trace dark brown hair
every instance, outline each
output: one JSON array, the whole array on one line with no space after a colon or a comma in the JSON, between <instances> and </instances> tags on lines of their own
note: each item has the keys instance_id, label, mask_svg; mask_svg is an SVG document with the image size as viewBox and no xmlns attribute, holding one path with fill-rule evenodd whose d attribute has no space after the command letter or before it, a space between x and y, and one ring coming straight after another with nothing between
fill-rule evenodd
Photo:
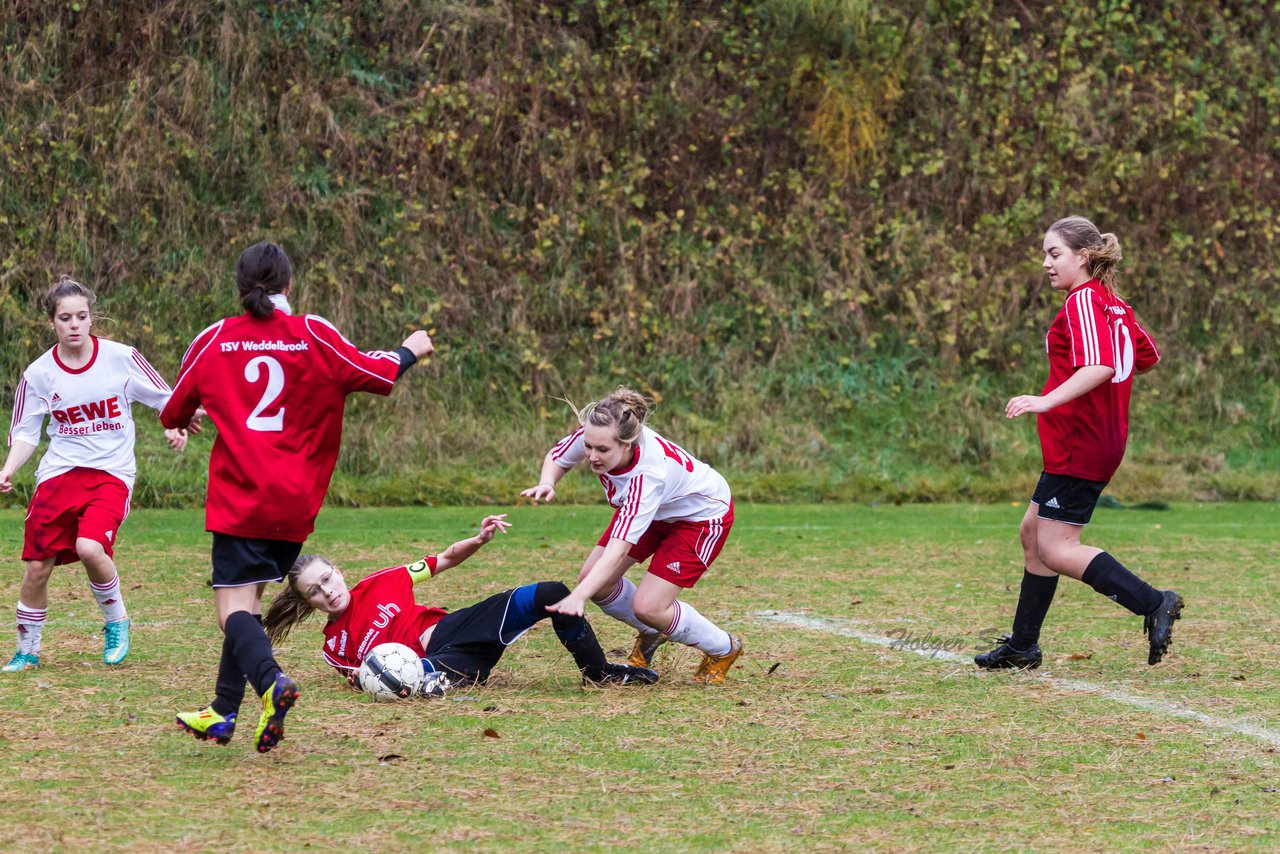
<instances>
[{"instance_id":1,"label":"dark brown hair","mask_svg":"<svg viewBox=\"0 0 1280 854\"><path fill-rule=\"evenodd\" d=\"M297 558L284 579L284 588L275 596L263 617L263 627L273 645L278 645L286 638L292 628L310 616L315 610L302 596L297 589L297 580L301 571L313 561L319 561L331 567L331 562L315 554L303 554Z\"/></svg>"},{"instance_id":2,"label":"dark brown hair","mask_svg":"<svg viewBox=\"0 0 1280 854\"><path fill-rule=\"evenodd\" d=\"M58 302L63 299L71 297L82 297L86 299L88 306L91 310L96 301L96 296L89 288L65 275L49 288L42 300L42 306L51 321L56 313Z\"/></svg>"},{"instance_id":3,"label":"dark brown hair","mask_svg":"<svg viewBox=\"0 0 1280 854\"><path fill-rule=\"evenodd\" d=\"M250 247L241 254L236 266L236 279L242 305L254 317L262 319L271 317L275 309L270 300L270 296L281 292L291 283L293 272L289 258L282 248L269 242L261 242Z\"/></svg>"}]
</instances>

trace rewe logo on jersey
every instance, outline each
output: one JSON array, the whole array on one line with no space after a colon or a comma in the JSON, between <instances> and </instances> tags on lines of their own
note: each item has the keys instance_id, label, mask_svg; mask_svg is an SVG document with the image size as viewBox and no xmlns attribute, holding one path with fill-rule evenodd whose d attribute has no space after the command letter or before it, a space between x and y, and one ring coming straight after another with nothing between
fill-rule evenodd
<instances>
[{"instance_id":1,"label":"rewe logo on jersey","mask_svg":"<svg viewBox=\"0 0 1280 854\"><path fill-rule=\"evenodd\" d=\"M1057 509L1061 509L1061 508L1055 497L1050 497L1045 503L1045 508Z\"/></svg>"},{"instance_id":2,"label":"rewe logo on jersey","mask_svg":"<svg viewBox=\"0 0 1280 854\"><path fill-rule=\"evenodd\" d=\"M678 575L680 571L680 561L673 561L668 563L666 567L668 570Z\"/></svg>"},{"instance_id":3,"label":"rewe logo on jersey","mask_svg":"<svg viewBox=\"0 0 1280 854\"><path fill-rule=\"evenodd\" d=\"M389 625L391 618L399 614L401 611L400 607L394 603L379 603L377 607L379 615L373 622L374 628L383 629Z\"/></svg>"},{"instance_id":4,"label":"rewe logo on jersey","mask_svg":"<svg viewBox=\"0 0 1280 854\"><path fill-rule=\"evenodd\" d=\"M53 418L61 424L77 424L89 421L120 417L122 413L117 395L102 400L69 407L65 409L53 409L51 413ZM55 393L52 403L56 405L60 400Z\"/></svg>"}]
</instances>

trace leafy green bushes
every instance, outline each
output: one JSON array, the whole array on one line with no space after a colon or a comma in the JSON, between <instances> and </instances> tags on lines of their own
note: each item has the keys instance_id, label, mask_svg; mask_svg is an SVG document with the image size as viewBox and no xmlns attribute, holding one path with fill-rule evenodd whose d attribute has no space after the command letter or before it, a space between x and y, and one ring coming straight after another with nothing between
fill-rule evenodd
<instances>
[{"instance_id":1,"label":"leafy green bushes","mask_svg":"<svg viewBox=\"0 0 1280 854\"><path fill-rule=\"evenodd\" d=\"M1043 228L1063 214L1081 212L1120 236L1126 255L1122 288L1167 351L1165 365L1138 386L1134 462L1171 473L1183 460L1222 453L1223 468L1162 481L1181 494L1275 496L1266 456L1277 445L1276 242L1280 7L1273 3L1095 2L1052 8L1005 2L826 0L486 3L363 2L48 4L0 0L4 50L0 66L0 381L7 388L51 339L34 301L56 274L70 271L98 288L114 336L138 345L170 378L193 333L234 308L231 272L238 251L260 238L282 242L298 267L296 305L327 316L362 346L391 346L417 325L434 330L440 354L393 402L356 405L334 499L354 501L500 498L493 485L530 471L568 418L557 394L583 401L625 381L659 398L658 422L759 497L919 498L1019 496L1038 459L1031 425L1001 423L1001 400L1043 381L1042 336L1058 304L1038 275ZM189 478L139 500L189 500L202 474L192 465ZM1133 488L1159 493L1162 480L1147 478Z\"/></svg>"}]
</instances>

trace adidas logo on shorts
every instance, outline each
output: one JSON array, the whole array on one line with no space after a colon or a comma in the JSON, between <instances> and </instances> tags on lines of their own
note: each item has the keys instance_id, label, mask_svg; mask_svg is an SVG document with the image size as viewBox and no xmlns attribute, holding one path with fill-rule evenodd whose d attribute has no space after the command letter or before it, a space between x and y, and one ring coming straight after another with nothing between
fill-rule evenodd
<instances>
[{"instance_id":1,"label":"adidas logo on shorts","mask_svg":"<svg viewBox=\"0 0 1280 854\"><path fill-rule=\"evenodd\" d=\"M1044 506L1047 508L1056 509L1061 509L1060 504L1056 501L1056 497L1051 497L1045 502Z\"/></svg>"},{"instance_id":2,"label":"adidas logo on shorts","mask_svg":"<svg viewBox=\"0 0 1280 854\"><path fill-rule=\"evenodd\" d=\"M680 565L679 561L673 561L667 564L666 568L670 571L677 574L680 572Z\"/></svg>"}]
</instances>

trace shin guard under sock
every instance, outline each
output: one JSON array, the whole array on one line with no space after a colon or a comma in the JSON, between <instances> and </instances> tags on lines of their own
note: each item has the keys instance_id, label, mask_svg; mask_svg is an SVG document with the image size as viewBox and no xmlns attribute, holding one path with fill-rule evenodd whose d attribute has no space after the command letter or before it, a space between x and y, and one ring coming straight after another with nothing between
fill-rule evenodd
<instances>
[{"instance_id":1,"label":"shin guard under sock","mask_svg":"<svg viewBox=\"0 0 1280 854\"><path fill-rule=\"evenodd\" d=\"M272 685L280 669L273 656L271 645L259 619L245 611L237 611L228 616L225 625L226 637L232 641L235 658L248 682L254 686L256 693L260 696Z\"/></svg>"},{"instance_id":2,"label":"shin guard under sock","mask_svg":"<svg viewBox=\"0 0 1280 854\"><path fill-rule=\"evenodd\" d=\"M1102 552L1090 562L1083 575L1081 580L1099 593L1116 601L1136 615L1144 616L1152 613L1159 608L1163 600L1161 592L1133 574L1108 553Z\"/></svg>"},{"instance_id":3,"label":"shin guard under sock","mask_svg":"<svg viewBox=\"0 0 1280 854\"><path fill-rule=\"evenodd\" d=\"M1019 598L1015 613L1011 635L1010 644L1015 650L1024 651L1038 643L1041 627L1055 594L1059 576L1042 576L1033 574L1024 569Z\"/></svg>"},{"instance_id":4,"label":"shin guard under sock","mask_svg":"<svg viewBox=\"0 0 1280 854\"><path fill-rule=\"evenodd\" d=\"M633 609L634 599L637 589L633 582L623 576L617 583L611 591L603 599L593 600L603 613L630 626L643 635L651 635L656 634L656 630L647 625L636 616Z\"/></svg>"},{"instance_id":5,"label":"shin guard under sock","mask_svg":"<svg viewBox=\"0 0 1280 854\"><path fill-rule=\"evenodd\" d=\"M606 663L605 655L589 622L583 617L578 617L546 611L546 607L566 597L569 593L567 586L560 582L539 582L534 593L534 603L539 613L550 616L557 638L573 658L580 671L585 675L597 677Z\"/></svg>"},{"instance_id":6,"label":"shin guard under sock","mask_svg":"<svg viewBox=\"0 0 1280 854\"><path fill-rule=\"evenodd\" d=\"M215 698L210 705L213 711L225 717L230 713L237 712L244 698L246 679L235 654L234 644L230 635L224 633L224 637L215 690Z\"/></svg>"}]
</instances>

